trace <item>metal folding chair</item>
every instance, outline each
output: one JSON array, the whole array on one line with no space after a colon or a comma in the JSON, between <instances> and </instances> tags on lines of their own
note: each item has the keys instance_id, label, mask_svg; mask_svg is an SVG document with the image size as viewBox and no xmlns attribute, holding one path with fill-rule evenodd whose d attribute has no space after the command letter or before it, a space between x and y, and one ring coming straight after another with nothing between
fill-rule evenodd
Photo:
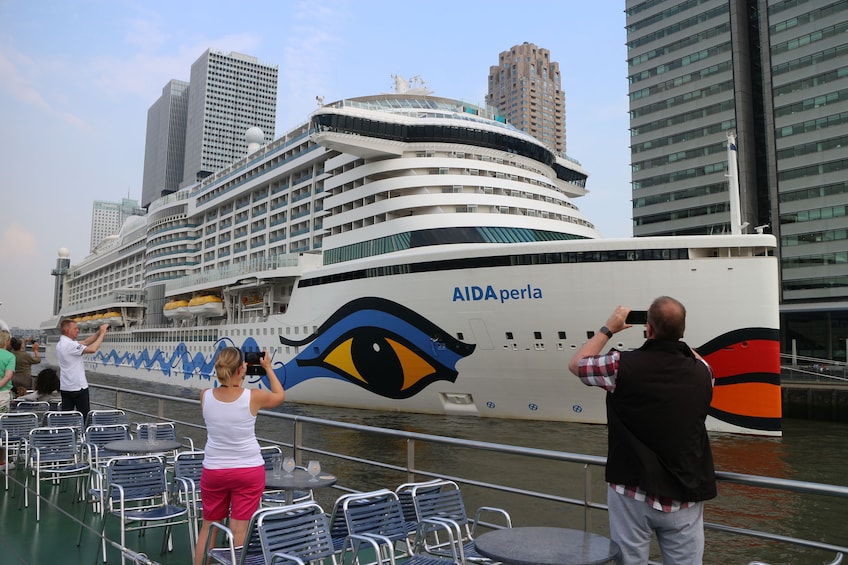
<instances>
[{"instance_id":1,"label":"metal folding chair","mask_svg":"<svg viewBox=\"0 0 848 565\"><path fill-rule=\"evenodd\" d=\"M464 564L465 560L462 545L454 538L451 526L442 521L428 518L418 521L412 544L408 543L409 531L397 493L385 489L347 497L342 505L349 533L343 548L343 555L348 551L352 552L351 562L358 563L359 553L363 547L373 550L378 563L395 565L396 558L403 558L404 563L410 565L441 565ZM444 546L445 550L450 552L447 557L435 556L422 552L427 544L427 539L432 537L439 531L442 538L447 540ZM407 547L405 551L399 548L400 543Z\"/></svg>"},{"instance_id":2,"label":"metal folding chair","mask_svg":"<svg viewBox=\"0 0 848 565\"><path fill-rule=\"evenodd\" d=\"M477 554L473 541L477 526L485 516L496 516L501 522L497 523L485 522L487 526L512 528L511 517L507 511L498 507L483 506L476 511L473 523L468 519L461 492L458 485L454 481L436 480L417 484L406 485L403 490L408 491L413 502L417 521L432 519L441 521L452 526L453 538L462 544L464 557L469 561L490 562L492 560ZM450 555L452 550L448 541L440 540L435 536L427 541L425 549L428 553L444 556Z\"/></svg>"},{"instance_id":3,"label":"metal folding chair","mask_svg":"<svg viewBox=\"0 0 848 565\"><path fill-rule=\"evenodd\" d=\"M248 524L244 544L236 548L232 531L226 526L217 522L211 523L205 551L206 562L219 563L223 565L264 565L265 561L257 524L264 515L285 511L282 507L261 508L253 514ZM211 547L219 532L223 534L227 543L227 547Z\"/></svg>"},{"instance_id":4,"label":"metal folding chair","mask_svg":"<svg viewBox=\"0 0 848 565\"><path fill-rule=\"evenodd\" d=\"M136 435L137 439L147 440L150 428L154 425L156 430L155 434L156 440L170 440L177 441L175 422L148 422L144 423L138 423L136 427ZM172 467L176 456L180 449L180 448L166 453L166 462L169 467ZM194 450L193 439L186 437L187 443L189 450Z\"/></svg>"},{"instance_id":5,"label":"metal folding chair","mask_svg":"<svg viewBox=\"0 0 848 565\"><path fill-rule=\"evenodd\" d=\"M186 524L190 540L192 535L188 517L188 508L171 503L166 478L164 461L159 457L132 457L116 458L109 461L105 469L105 485L100 494L104 509L102 513L100 531L103 536L109 516L118 517L120 524L120 546L126 547L126 532L158 528L164 528L162 553L171 548L171 530L174 525ZM106 544L104 539L102 544L103 560L106 561ZM192 560L194 556L194 548L191 544Z\"/></svg>"},{"instance_id":6,"label":"metal folding chair","mask_svg":"<svg viewBox=\"0 0 848 565\"><path fill-rule=\"evenodd\" d=\"M44 427L72 427L76 432L78 441L82 441L84 430L84 419L82 415L79 411L73 410L71 411L49 411L45 413L43 423Z\"/></svg>"},{"instance_id":7,"label":"metal folding chair","mask_svg":"<svg viewBox=\"0 0 848 565\"><path fill-rule=\"evenodd\" d=\"M314 500L282 508L282 512L266 514L256 523L265 561L277 565L303 565L307 563L317 562L327 564L327 560L334 565L338 563L330 534L327 517L322 508Z\"/></svg>"},{"instance_id":8,"label":"metal folding chair","mask_svg":"<svg viewBox=\"0 0 848 565\"><path fill-rule=\"evenodd\" d=\"M28 401L20 400L22 401L13 402L12 407L14 412L33 412L37 414L42 415L50 409L50 403L46 401Z\"/></svg>"},{"instance_id":9,"label":"metal folding chair","mask_svg":"<svg viewBox=\"0 0 848 565\"><path fill-rule=\"evenodd\" d=\"M113 424L111 425L91 425L86 428L84 437L84 441L88 446L91 459L90 463L93 468L103 468L110 458L122 455L122 453L111 451L105 448L106 444L114 441L130 439L130 435L128 426L124 424Z\"/></svg>"},{"instance_id":10,"label":"metal folding chair","mask_svg":"<svg viewBox=\"0 0 848 565\"><path fill-rule=\"evenodd\" d=\"M129 425L129 422L125 412L119 409L105 409L103 410L93 410L88 413L88 426L107 425L116 425L118 424Z\"/></svg>"},{"instance_id":11,"label":"metal folding chair","mask_svg":"<svg viewBox=\"0 0 848 565\"><path fill-rule=\"evenodd\" d=\"M172 488L174 492L176 502L185 505L189 510L189 517L193 533L193 540L197 540L199 532L199 524L202 518L202 502L200 494L200 481L204 456L204 451L186 451L178 453L174 459Z\"/></svg>"},{"instance_id":12,"label":"metal folding chair","mask_svg":"<svg viewBox=\"0 0 848 565\"><path fill-rule=\"evenodd\" d=\"M9 479L10 471L15 468L27 442L30 431L39 426L39 416L32 412L13 412L0 414L0 449L5 449L6 463L2 469L5 475L5 490L9 491Z\"/></svg>"},{"instance_id":13,"label":"metal folding chair","mask_svg":"<svg viewBox=\"0 0 848 565\"><path fill-rule=\"evenodd\" d=\"M36 521L40 521L41 483L46 480L55 485L67 480L75 480L77 500L82 499L84 480L88 477L89 465L87 458L82 454L75 429L71 427L40 427L30 431L25 458L25 479L23 504L28 508L29 483L31 476L34 480L36 491Z\"/></svg>"}]
</instances>

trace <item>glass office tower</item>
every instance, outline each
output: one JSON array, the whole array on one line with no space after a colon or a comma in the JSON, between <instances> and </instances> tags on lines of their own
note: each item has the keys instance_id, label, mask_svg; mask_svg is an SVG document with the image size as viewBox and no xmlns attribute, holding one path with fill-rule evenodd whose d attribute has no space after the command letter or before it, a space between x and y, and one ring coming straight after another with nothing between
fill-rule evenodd
<instances>
[{"instance_id":1,"label":"glass office tower","mask_svg":"<svg viewBox=\"0 0 848 565\"><path fill-rule=\"evenodd\" d=\"M742 213L749 231L759 226L779 240L783 351L845 361L848 331L848 126L848 0L626 0L634 235L716 233L730 232L726 154L728 131L737 134Z\"/></svg>"}]
</instances>

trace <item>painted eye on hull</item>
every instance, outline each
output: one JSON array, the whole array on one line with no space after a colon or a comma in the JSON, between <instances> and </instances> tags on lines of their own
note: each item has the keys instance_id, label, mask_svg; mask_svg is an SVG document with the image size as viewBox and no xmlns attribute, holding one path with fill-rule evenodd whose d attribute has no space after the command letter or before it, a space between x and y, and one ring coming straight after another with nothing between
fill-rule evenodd
<instances>
[{"instance_id":1,"label":"painted eye on hull","mask_svg":"<svg viewBox=\"0 0 848 565\"><path fill-rule=\"evenodd\" d=\"M321 377L341 378L382 396L395 399L410 398L438 379L454 382L458 374L455 365L462 358L471 354L476 346L458 341L431 322L405 307L393 302L378 298L364 298L349 303L338 310L312 335L302 341L293 341L280 336L281 344L306 348L285 367L286 387L310 378Z\"/></svg>"}]
</instances>

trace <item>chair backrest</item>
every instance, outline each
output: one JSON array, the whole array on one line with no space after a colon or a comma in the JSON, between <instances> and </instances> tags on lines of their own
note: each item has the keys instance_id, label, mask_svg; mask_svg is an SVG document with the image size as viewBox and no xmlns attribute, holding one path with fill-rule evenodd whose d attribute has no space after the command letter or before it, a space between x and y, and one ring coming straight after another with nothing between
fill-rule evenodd
<instances>
[{"instance_id":1,"label":"chair backrest","mask_svg":"<svg viewBox=\"0 0 848 565\"><path fill-rule=\"evenodd\" d=\"M411 495L415 508L416 516L419 521L431 518L447 518L462 526L468 526L468 519L459 485L451 481L442 480L419 484L411 489Z\"/></svg>"},{"instance_id":2,"label":"chair backrest","mask_svg":"<svg viewBox=\"0 0 848 565\"><path fill-rule=\"evenodd\" d=\"M172 422L151 422L156 425L156 440L176 440L176 435L175 424ZM137 435L138 439L147 439L150 426L151 423L139 423L137 429Z\"/></svg>"},{"instance_id":3,"label":"chair backrest","mask_svg":"<svg viewBox=\"0 0 848 565\"><path fill-rule=\"evenodd\" d=\"M50 463L67 462L71 461L75 462L79 460L79 453L76 430L72 427L39 427L30 431L29 435L30 459L35 463L37 459L41 464Z\"/></svg>"},{"instance_id":4,"label":"chair backrest","mask_svg":"<svg viewBox=\"0 0 848 565\"><path fill-rule=\"evenodd\" d=\"M88 426L103 425L110 425L121 424L128 425L128 420L126 414L123 410L115 409L111 410L93 410L88 413Z\"/></svg>"},{"instance_id":5,"label":"chair backrest","mask_svg":"<svg viewBox=\"0 0 848 565\"><path fill-rule=\"evenodd\" d=\"M335 564L333 542L331 538L327 517L320 505L314 502L304 503L282 507L273 511L264 513L257 518L256 526L266 563L271 563L272 554L283 553L297 557L307 563L331 558Z\"/></svg>"},{"instance_id":6,"label":"chair backrest","mask_svg":"<svg viewBox=\"0 0 848 565\"><path fill-rule=\"evenodd\" d=\"M202 471L204 458L205 454L204 451L185 451L177 454L174 459L174 470L173 468L174 477L179 477L193 480L199 487L199 482Z\"/></svg>"},{"instance_id":7,"label":"chair backrest","mask_svg":"<svg viewBox=\"0 0 848 565\"><path fill-rule=\"evenodd\" d=\"M49 411L44 414L44 423L45 427L70 427L76 430L78 437L82 437L84 429L84 420L82 414L78 411L75 410L71 411Z\"/></svg>"},{"instance_id":8,"label":"chair backrest","mask_svg":"<svg viewBox=\"0 0 848 565\"><path fill-rule=\"evenodd\" d=\"M106 467L107 486L111 500L117 500L119 496L118 486L122 487L125 501L136 501L154 499L165 495L167 486L164 461L160 457L152 456L143 456L139 457L121 457L110 460Z\"/></svg>"},{"instance_id":9,"label":"chair backrest","mask_svg":"<svg viewBox=\"0 0 848 565\"><path fill-rule=\"evenodd\" d=\"M347 497L344 501L342 506L348 531L352 534L377 534L394 541L405 540L408 532L399 499L395 493L386 489L364 493Z\"/></svg>"},{"instance_id":10,"label":"chair backrest","mask_svg":"<svg viewBox=\"0 0 848 565\"><path fill-rule=\"evenodd\" d=\"M420 489L433 489L438 490L441 479L435 479L425 482L415 482L402 484L395 489L402 506L404 516L407 522L417 522L418 520L413 499L413 492L424 492Z\"/></svg>"},{"instance_id":11,"label":"chair backrest","mask_svg":"<svg viewBox=\"0 0 848 565\"><path fill-rule=\"evenodd\" d=\"M265 470L273 470L273 459L274 455L282 455L282 449L278 446L273 445L269 446L264 446L260 447L260 452L263 458Z\"/></svg>"},{"instance_id":12,"label":"chair backrest","mask_svg":"<svg viewBox=\"0 0 848 565\"><path fill-rule=\"evenodd\" d=\"M22 401L24 400L13 403L13 411L18 412L29 412L42 413L42 414L50 409L50 403L47 401Z\"/></svg>"},{"instance_id":13,"label":"chair backrest","mask_svg":"<svg viewBox=\"0 0 848 565\"><path fill-rule=\"evenodd\" d=\"M0 414L0 436L4 444L9 443L18 443L22 440L27 438L31 430L39 426L39 417L36 413L30 412L13 412Z\"/></svg>"},{"instance_id":14,"label":"chair backrest","mask_svg":"<svg viewBox=\"0 0 848 565\"><path fill-rule=\"evenodd\" d=\"M100 448L113 441L130 439L129 429L127 425L119 424L111 425L90 425L85 432L85 441Z\"/></svg>"}]
</instances>

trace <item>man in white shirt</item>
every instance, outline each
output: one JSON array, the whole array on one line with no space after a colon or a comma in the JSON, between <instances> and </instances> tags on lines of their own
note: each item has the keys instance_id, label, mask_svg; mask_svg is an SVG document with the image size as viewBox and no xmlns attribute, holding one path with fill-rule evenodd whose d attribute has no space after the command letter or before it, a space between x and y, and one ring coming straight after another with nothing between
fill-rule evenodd
<instances>
[{"instance_id":1,"label":"man in white shirt","mask_svg":"<svg viewBox=\"0 0 848 565\"><path fill-rule=\"evenodd\" d=\"M60 369L60 390L62 398L61 410L76 410L82 413L85 420L90 409L90 402L88 384L85 373L82 355L95 353L99 350L109 325L104 323L99 327L97 333L81 341L76 340L80 330L76 322L70 319L64 319L61 324L62 335L56 347L56 351Z\"/></svg>"}]
</instances>

